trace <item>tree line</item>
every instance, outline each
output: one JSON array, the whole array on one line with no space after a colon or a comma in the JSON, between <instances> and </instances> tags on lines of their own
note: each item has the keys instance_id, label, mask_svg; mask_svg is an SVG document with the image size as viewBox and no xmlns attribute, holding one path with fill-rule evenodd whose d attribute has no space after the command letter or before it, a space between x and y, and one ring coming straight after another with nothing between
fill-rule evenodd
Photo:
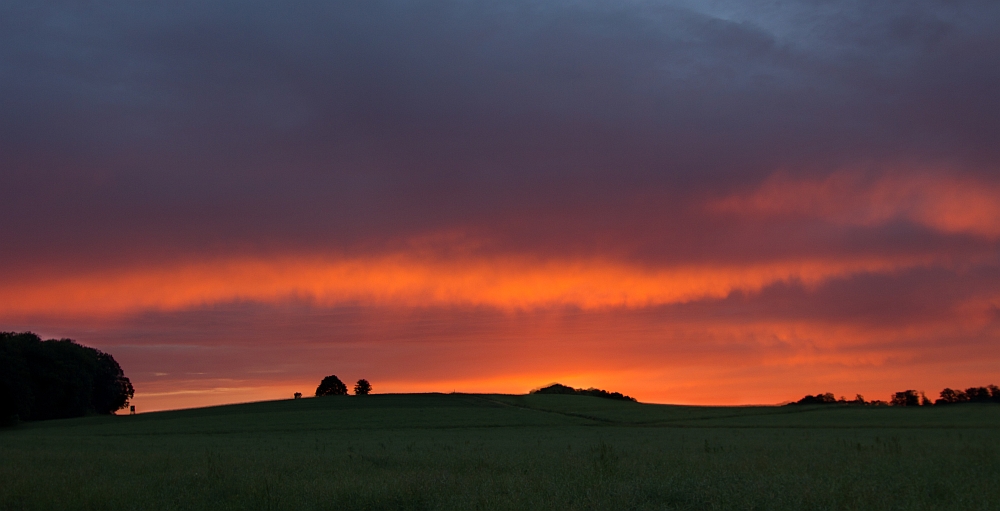
<instances>
[{"instance_id":1,"label":"tree line","mask_svg":"<svg viewBox=\"0 0 1000 511\"><path fill-rule=\"evenodd\" d=\"M70 339L44 340L32 332L0 332L0 424L10 424L26 420L41 420L78 417L88 414L111 414L126 407L134 395L133 386L111 354L81 345Z\"/></svg>"},{"instance_id":2,"label":"tree line","mask_svg":"<svg viewBox=\"0 0 1000 511\"><path fill-rule=\"evenodd\" d=\"M549 386L533 390L528 393L533 394L555 394L580 395L604 398L629 401L635 402L636 399L618 392L610 392L600 389L594 388L582 389L578 389L557 383L555 383Z\"/></svg>"},{"instance_id":3,"label":"tree line","mask_svg":"<svg viewBox=\"0 0 1000 511\"><path fill-rule=\"evenodd\" d=\"M808 395L791 404L795 405L814 404L843 404L877 406L932 406L949 405L961 403L1000 403L1000 387L991 384L984 387L971 387L964 390L943 389L940 393L940 397L932 402L922 391L908 390L893 393L888 401L875 400L867 401L859 394L851 401L843 397L837 398L831 393Z\"/></svg>"}]
</instances>

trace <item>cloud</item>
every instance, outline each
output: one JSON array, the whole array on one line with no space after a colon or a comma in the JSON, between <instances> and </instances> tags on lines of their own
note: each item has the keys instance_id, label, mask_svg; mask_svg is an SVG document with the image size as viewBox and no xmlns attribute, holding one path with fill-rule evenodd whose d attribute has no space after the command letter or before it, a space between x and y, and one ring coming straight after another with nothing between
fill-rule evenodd
<instances>
[{"instance_id":1,"label":"cloud","mask_svg":"<svg viewBox=\"0 0 1000 511\"><path fill-rule=\"evenodd\" d=\"M69 254L86 265L177 259L196 253L211 256L274 251L275 247L342 251L454 229L490 229L530 219L577 234L596 229L630 234L630 225L648 220L619 213L652 196L659 204L643 209L656 232L633 235L652 239L684 222L702 225L682 204L699 195L726 195L758 184L779 169L797 169L790 178L812 179L865 161L948 160L958 180L987 174L1000 156L991 135L1000 130L1000 72L996 71L996 6L990 3L827 6L745 7L737 3L522 1L500 4L367 2L364 6L305 2L277 9L260 2L174 2L164 5L111 2L95 8L8 3L0 48L0 166L0 206L11 221L0 224L0 235L26 250L0 253L6 267L61 266ZM546 231L535 237L529 250L548 251ZM508 241L516 234L491 233Z\"/></svg>"},{"instance_id":2,"label":"cloud","mask_svg":"<svg viewBox=\"0 0 1000 511\"><path fill-rule=\"evenodd\" d=\"M299 2L291 4L228 0L86 5L13 0L0 9L0 329L29 329L115 347L132 368L169 375L141 382L151 394L183 390L169 399L244 399L299 390L300 382L265 373L275 359L308 375L327 371L324 361L347 360L400 390L455 385L468 389L548 383L558 377L588 385L633 376L644 380L620 391L648 398L710 402L721 388L750 389L728 402L782 401L842 384L843 391L883 391L917 371L935 385L962 374L988 375L996 329L995 269L1000 229L1000 185L996 179L1000 126L1000 4L988 0L834 3L567 0Z\"/></svg>"},{"instance_id":3,"label":"cloud","mask_svg":"<svg viewBox=\"0 0 1000 511\"><path fill-rule=\"evenodd\" d=\"M696 265L650 269L602 260L551 260L500 258L444 260L420 260L401 254L369 259L338 259L326 260L283 258L210 262L178 266L79 275L4 286L0 306L6 316L46 313L79 314L126 314L149 310L174 310L234 301L278 302L300 297L328 307L351 302L374 305L431 306L485 306L503 309L524 309L567 305L587 309L617 307L643 307L723 297L738 291L752 293L777 282L794 282L810 286L859 273L888 272L936 263L923 257L904 259L803 260L733 266Z\"/></svg>"},{"instance_id":4,"label":"cloud","mask_svg":"<svg viewBox=\"0 0 1000 511\"><path fill-rule=\"evenodd\" d=\"M797 217L811 217L839 225L877 226L899 221L908 221L948 234L967 234L994 240L1000 237L1000 184L972 177L945 172L918 171L885 172L873 178L857 172L839 172L822 179L793 178L786 174L775 174L757 189L747 194L738 194L714 202L710 208L716 211L739 214Z\"/></svg>"}]
</instances>

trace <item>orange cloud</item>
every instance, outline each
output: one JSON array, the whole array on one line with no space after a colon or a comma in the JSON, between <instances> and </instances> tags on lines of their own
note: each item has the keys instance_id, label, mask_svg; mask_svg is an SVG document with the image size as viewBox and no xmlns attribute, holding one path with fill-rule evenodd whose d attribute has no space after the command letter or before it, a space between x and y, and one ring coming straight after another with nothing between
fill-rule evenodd
<instances>
[{"instance_id":1,"label":"orange cloud","mask_svg":"<svg viewBox=\"0 0 1000 511\"><path fill-rule=\"evenodd\" d=\"M735 291L753 292L780 281L797 281L810 285L856 273L889 271L934 263L928 257L905 259L808 260L734 266L690 266L653 269L600 260L556 261L541 262L509 258L450 261L415 259L400 255L365 259L322 259L314 258L240 259L80 275L40 281L0 284L0 309L6 314L116 314L147 310L174 310L232 301L272 302L290 298L306 299L325 306L347 303L412 306L486 306L517 310L564 304L589 309L612 307L639 307L724 297Z\"/></svg>"},{"instance_id":2,"label":"orange cloud","mask_svg":"<svg viewBox=\"0 0 1000 511\"><path fill-rule=\"evenodd\" d=\"M785 215L805 215L817 217L838 224L872 226L899 219L905 219L946 233L965 233L992 239L1000 237L1000 186L973 178L923 172L913 174L887 173L874 180L866 180L860 173L840 172L819 180L793 179L778 173L756 190L748 194L736 195L713 202L710 208L716 211L744 214Z\"/></svg>"}]
</instances>

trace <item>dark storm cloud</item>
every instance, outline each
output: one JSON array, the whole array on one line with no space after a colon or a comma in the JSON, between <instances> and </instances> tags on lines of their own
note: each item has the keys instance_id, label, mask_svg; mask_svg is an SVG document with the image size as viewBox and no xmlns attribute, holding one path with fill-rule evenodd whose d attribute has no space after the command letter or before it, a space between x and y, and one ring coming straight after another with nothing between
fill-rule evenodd
<instances>
[{"instance_id":1,"label":"dark storm cloud","mask_svg":"<svg viewBox=\"0 0 1000 511\"><path fill-rule=\"evenodd\" d=\"M995 169L1000 111L1000 38L994 29L1000 9L992 2L876 2L856 6L808 1L765 8L738 3L521 1L498 2L178 2L6 3L0 18L0 190L6 219L0 234L31 252L31 261L65 262L62 253L71 251L87 263L252 250L348 249L450 229L466 230L518 251L625 249L630 258L661 258L683 239L695 258L719 252L715 241L746 230L731 219L709 218L695 210L698 200L754 185L776 170L822 175L844 165L891 161L940 161L980 175ZM23 255L4 253L5 264L27 264Z\"/></svg>"}]
</instances>

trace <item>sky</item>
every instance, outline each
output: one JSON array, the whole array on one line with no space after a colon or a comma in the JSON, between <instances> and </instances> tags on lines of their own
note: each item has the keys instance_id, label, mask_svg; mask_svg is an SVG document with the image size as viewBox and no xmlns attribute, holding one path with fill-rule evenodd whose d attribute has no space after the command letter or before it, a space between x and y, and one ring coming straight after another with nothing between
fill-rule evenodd
<instances>
[{"instance_id":1,"label":"sky","mask_svg":"<svg viewBox=\"0 0 1000 511\"><path fill-rule=\"evenodd\" d=\"M370 380L376 392L526 392L553 382L619 391L645 402L691 404L775 404L822 392L884 400L900 390L938 391L1000 382L1000 3L990 0L832 2L828 1L450 0L47 2L8 0L0 5L0 331L33 331L46 338L70 338L113 354L135 386L139 412L310 395L324 376Z\"/></svg>"}]
</instances>

